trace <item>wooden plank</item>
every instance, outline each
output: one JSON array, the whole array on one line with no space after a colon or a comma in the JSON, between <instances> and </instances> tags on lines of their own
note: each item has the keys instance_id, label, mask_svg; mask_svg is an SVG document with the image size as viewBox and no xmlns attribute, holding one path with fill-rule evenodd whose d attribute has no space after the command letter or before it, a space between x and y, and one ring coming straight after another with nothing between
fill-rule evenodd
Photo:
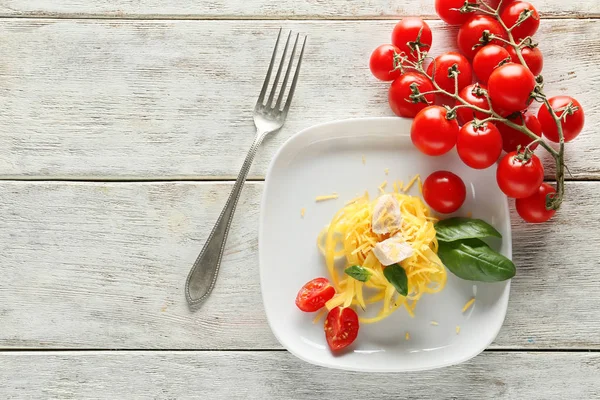
<instances>
[{"instance_id":1,"label":"wooden plank","mask_svg":"<svg viewBox=\"0 0 600 400\"><path fill-rule=\"evenodd\" d=\"M183 293L184 280L231 189L231 183L125 183L3 182L0 186L0 261L4 278L0 280L0 348L207 349L280 349L268 326L263 309L258 275L257 230L262 183L249 183L244 190L225 252L223 264L215 291L201 309L193 313L187 307ZM570 198L551 225L525 225L513 214L514 258L519 270L512 287L508 314L504 326L492 347L503 349L600 349L600 320L596 317L600 304L600 293L596 289L600 284L600 221L596 217L600 183L574 182L568 184Z\"/></svg>"},{"instance_id":2,"label":"wooden plank","mask_svg":"<svg viewBox=\"0 0 600 400\"><path fill-rule=\"evenodd\" d=\"M415 399L443 398L448 399L486 398L503 399L591 399L600 397L600 353L519 353L487 352L463 364L438 370L402 374L401 380L397 374L368 374L329 370L311 365L297 359L287 352L118 352L26 352L2 354L0 369L0 390L6 398L122 398L133 399L162 398L256 399L283 399L364 398L392 399L405 398L404 393Z\"/></svg>"},{"instance_id":3,"label":"wooden plank","mask_svg":"<svg viewBox=\"0 0 600 400\"><path fill-rule=\"evenodd\" d=\"M0 71L0 178L17 178L148 179L186 179L235 177L254 135L252 112L266 69L278 26L309 34L307 53L293 107L283 130L265 141L250 176L262 177L274 153L291 135L311 125L343 118L392 115L387 102L387 84L376 81L370 74L367 60L373 48L388 40L394 21L205 21L131 21L8 19L0 27L0 52L5 55ZM595 88L600 84L600 70L595 67L600 59L600 20L544 20L539 35L547 66L545 74L549 95L568 93L579 99L587 113L587 127L578 139L568 146L567 162L574 177L584 179L600 178L600 136L594 133L600 128L600 115ZM435 33L434 54L450 48L454 32L436 22L431 22Z\"/></svg>"},{"instance_id":4,"label":"wooden plank","mask_svg":"<svg viewBox=\"0 0 600 400\"><path fill-rule=\"evenodd\" d=\"M277 1L261 0L248 1L236 0L223 0L203 1L183 0L173 1L145 0L141 6L138 0L1 0L0 4L0 15L9 16L58 16L79 17L83 16L121 18L267 18L293 19L320 18L332 19L365 18L394 18L406 15L435 16L434 0L408 0L400 3L387 0L369 0L349 3L343 0L317 1L304 1L282 0ZM576 2L566 2L558 0L536 0L535 5L543 16L587 16L600 14L600 6L596 0L584 0Z\"/></svg>"}]
</instances>

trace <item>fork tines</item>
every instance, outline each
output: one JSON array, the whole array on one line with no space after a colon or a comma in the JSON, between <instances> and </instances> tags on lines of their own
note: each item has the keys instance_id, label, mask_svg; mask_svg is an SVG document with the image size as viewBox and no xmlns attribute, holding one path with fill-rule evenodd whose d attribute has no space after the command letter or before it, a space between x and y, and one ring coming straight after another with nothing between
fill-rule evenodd
<instances>
[{"instance_id":1,"label":"fork tines","mask_svg":"<svg viewBox=\"0 0 600 400\"><path fill-rule=\"evenodd\" d=\"M289 32L277 71L267 101L265 102L265 96L270 82L271 76L277 55L279 43L281 38L282 29L280 28L279 32L267 74L259 97L256 106L257 107L273 108L277 110L281 110L281 106L285 93L288 82L294 63L297 48L300 37L299 34L296 34L291 54L288 59L287 55L292 35L291 31ZM296 68L287 97L287 99L282 110L285 114L289 109L298 79L306 42L306 36L303 37L301 50L296 64ZM275 103L273 104L277 91L279 81L286 61L287 67L284 78Z\"/></svg>"}]
</instances>

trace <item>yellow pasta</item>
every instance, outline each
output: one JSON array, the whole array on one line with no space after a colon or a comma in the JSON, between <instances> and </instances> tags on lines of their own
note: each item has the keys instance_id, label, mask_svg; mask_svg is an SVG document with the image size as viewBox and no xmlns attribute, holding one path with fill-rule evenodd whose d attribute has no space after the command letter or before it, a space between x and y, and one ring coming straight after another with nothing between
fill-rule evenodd
<instances>
[{"instance_id":1,"label":"yellow pasta","mask_svg":"<svg viewBox=\"0 0 600 400\"><path fill-rule=\"evenodd\" d=\"M395 183L392 194L399 203L402 217L402 226L400 231L393 234L401 235L406 242L413 247L413 254L399 264L406 270L408 281L408 296L402 296L395 289L393 285L388 282L383 273L384 267L374 255L372 250L376 244L389 238L390 234L376 234L371 229L373 210L377 200L371 201L367 193L361 197L354 199L337 212L328 226L322 230L317 240L318 246L325 258L326 265L337 293L325 306L330 310L338 306L358 306L364 309L375 303L381 303L381 308L374 318L360 318L361 323L373 323L383 320L402 306L413 317L416 304L423 294L432 294L441 291L445 286L447 277L445 267L437 255L438 247L434 225L436 220L428 208L419 197L411 196L402 191L408 189L416 182L420 182L418 176L410 181L406 188ZM341 282L339 276L343 271L338 269L344 257L344 268L359 264L370 272L369 280L363 283L347 276ZM365 289L370 293L363 293Z\"/></svg>"}]
</instances>

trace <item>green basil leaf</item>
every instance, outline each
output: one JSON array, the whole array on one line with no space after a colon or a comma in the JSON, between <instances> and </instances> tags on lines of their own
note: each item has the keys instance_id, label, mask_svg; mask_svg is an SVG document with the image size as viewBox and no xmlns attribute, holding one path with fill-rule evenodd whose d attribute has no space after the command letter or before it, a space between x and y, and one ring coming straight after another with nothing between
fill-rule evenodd
<instances>
[{"instance_id":1,"label":"green basil leaf","mask_svg":"<svg viewBox=\"0 0 600 400\"><path fill-rule=\"evenodd\" d=\"M484 221L479 219L475 219L458 217L455 217L439 221L435 224L436 234L438 241L450 242L463 239L494 237L502 238L501 234L493 227Z\"/></svg>"},{"instance_id":2,"label":"green basil leaf","mask_svg":"<svg viewBox=\"0 0 600 400\"><path fill-rule=\"evenodd\" d=\"M400 295L407 296L408 292L408 279L405 270L399 264L394 264L386 267L383 271L385 278L393 285Z\"/></svg>"},{"instance_id":3,"label":"green basil leaf","mask_svg":"<svg viewBox=\"0 0 600 400\"><path fill-rule=\"evenodd\" d=\"M461 278L467 280L489 282L503 281L512 278L516 272L515 266L511 260L493 250L485 243L478 239L468 239L468 240L449 242L439 242L438 256L444 264L452 273Z\"/></svg>"},{"instance_id":4,"label":"green basil leaf","mask_svg":"<svg viewBox=\"0 0 600 400\"><path fill-rule=\"evenodd\" d=\"M370 272L362 266L355 265L345 269L345 273L351 277L357 280L363 282L367 282L370 278L371 276L371 272Z\"/></svg>"}]
</instances>

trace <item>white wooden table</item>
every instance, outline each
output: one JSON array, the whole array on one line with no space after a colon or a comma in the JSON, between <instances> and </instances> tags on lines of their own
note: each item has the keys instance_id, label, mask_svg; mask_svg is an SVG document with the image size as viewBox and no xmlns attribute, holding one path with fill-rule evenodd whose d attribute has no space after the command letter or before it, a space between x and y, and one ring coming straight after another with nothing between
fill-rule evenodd
<instances>
[{"instance_id":1,"label":"white wooden table","mask_svg":"<svg viewBox=\"0 0 600 400\"><path fill-rule=\"evenodd\" d=\"M276 149L295 132L310 125L339 118L390 115L385 85L372 80L366 63L372 48L385 41L400 15L419 15L434 19L433 0L255 0L0 0L0 398L165 398L242 399L415 398L588 399L600 397L600 138L600 110L597 91L600 80L600 1L534 0L544 17L538 36L546 59L545 75L549 94L569 93L579 99L588 114L585 132L568 148L568 200L551 225L526 225L513 215L514 257L519 270L512 287L508 314L502 331L487 351L463 365L424 373L376 376L327 370L303 363L284 351L269 330L262 307L257 266L257 225L264 172ZM241 198L215 292L198 312L190 313L183 296L183 283L227 196L253 135L251 112L279 26L309 34L309 44L293 108L283 130L264 144ZM450 47L450 30L437 21L432 21L436 51Z\"/></svg>"}]
</instances>

